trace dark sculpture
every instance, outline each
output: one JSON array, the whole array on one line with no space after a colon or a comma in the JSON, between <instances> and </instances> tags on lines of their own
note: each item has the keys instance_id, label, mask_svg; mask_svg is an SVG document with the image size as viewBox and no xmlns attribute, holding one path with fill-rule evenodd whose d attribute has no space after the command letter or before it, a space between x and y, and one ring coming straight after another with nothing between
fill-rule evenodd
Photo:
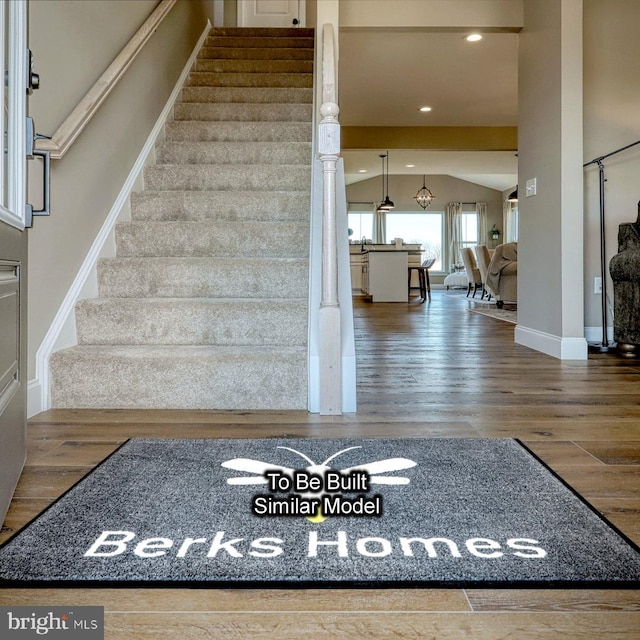
<instances>
[{"instance_id":1,"label":"dark sculpture","mask_svg":"<svg viewBox=\"0 0 640 640\"><path fill-rule=\"evenodd\" d=\"M640 347L640 201L638 207L638 220L633 223L625 223L619 225L618 247L619 253L611 259L609 267L614 286L614 340L618 343L618 347L623 355L634 356Z\"/></svg>"}]
</instances>

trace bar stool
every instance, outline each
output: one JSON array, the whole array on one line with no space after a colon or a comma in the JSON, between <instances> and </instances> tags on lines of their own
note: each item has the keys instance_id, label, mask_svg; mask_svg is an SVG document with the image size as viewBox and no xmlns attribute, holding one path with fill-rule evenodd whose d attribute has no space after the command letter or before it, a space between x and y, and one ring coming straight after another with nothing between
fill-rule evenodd
<instances>
[{"instance_id":1,"label":"bar stool","mask_svg":"<svg viewBox=\"0 0 640 640\"><path fill-rule=\"evenodd\" d=\"M410 296L412 271L415 269L418 274L420 296L422 300L431 302L431 297L430 282L428 270L435 262L435 258L425 260L420 266L408 266L408 291Z\"/></svg>"}]
</instances>

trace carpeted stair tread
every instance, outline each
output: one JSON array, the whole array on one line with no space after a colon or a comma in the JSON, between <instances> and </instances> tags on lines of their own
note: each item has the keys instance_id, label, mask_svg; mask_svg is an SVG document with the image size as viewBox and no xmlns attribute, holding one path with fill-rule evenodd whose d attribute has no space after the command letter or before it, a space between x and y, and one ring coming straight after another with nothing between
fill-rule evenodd
<instances>
[{"instance_id":1,"label":"carpeted stair tread","mask_svg":"<svg viewBox=\"0 0 640 640\"><path fill-rule=\"evenodd\" d=\"M310 183L310 165L210 165L166 164L147 167L144 172L145 188L152 190L263 190L268 189L276 191L303 190Z\"/></svg>"},{"instance_id":2,"label":"carpeted stair tread","mask_svg":"<svg viewBox=\"0 0 640 640\"><path fill-rule=\"evenodd\" d=\"M303 346L307 343L306 311L308 303L306 299L290 299L280 300L253 298L242 299L222 298L217 299L203 298L99 298L80 301L76 308L76 322L79 344L126 345L233 345L258 346L262 345ZM256 315L260 317L260 322L255 322Z\"/></svg>"},{"instance_id":3,"label":"carpeted stair tread","mask_svg":"<svg viewBox=\"0 0 640 640\"><path fill-rule=\"evenodd\" d=\"M248 192L233 192L153 191L149 190L132 194L131 203L133 220L155 220L159 221L184 220L198 221L209 220L246 222L251 220L260 221L307 221L311 197L307 191L271 192L260 191Z\"/></svg>"},{"instance_id":4,"label":"carpeted stair tread","mask_svg":"<svg viewBox=\"0 0 640 640\"><path fill-rule=\"evenodd\" d=\"M193 71L214 72L257 73L312 73L313 69L313 60L267 60L261 59L257 60L245 59L207 59L199 58L194 65Z\"/></svg>"},{"instance_id":5,"label":"carpeted stair tread","mask_svg":"<svg viewBox=\"0 0 640 640\"><path fill-rule=\"evenodd\" d=\"M315 51L311 48L295 48L231 47L218 46L212 47L205 46L200 50L199 59L233 59L266 60L313 60Z\"/></svg>"},{"instance_id":6,"label":"carpeted stair tread","mask_svg":"<svg viewBox=\"0 0 640 640\"><path fill-rule=\"evenodd\" d=\"M210 30L209 35L214 36L253 37L263 36L272 37L301 37L310 38L314 37L315 30L313 28L295 27L232 27L226 26L224 27L214 27Z\"/></svg>"},{"instance_id":7,"label":"carpeted stair tread","mask_svg":"<svg viewBox=\"0 0 640 640\"><path fill-rule=\"evenodd\" d=\"M312 105L296 103L271 103L267 104L255 103L177 103L174 108L174 120L181 120L258 122L262 121L289 122L299 122L310 123L312 115Z\"/></svg>"},{"instance_id":8,"label":"carpeted stair tread","mask_svg":"<svg viewBox=\"0 0 640 640\"><path fill-rule=\"evenodd\" d=\"M308 122L260 122L196 121L186 120L168 123L165 129L166 141L188 141L197 142L216 141L220 142L231 141L259 143L264 142L311 142L312 128Z\"/></svg>"},{"instance_id":9,"label":"carpeted stair tread","mask_svg":"<svg viewBox=\"0 0 640 640\"><path fill-rule=\"evenodd\" d=\"M272 87L301 88L307 87L311 88L313 84L313 74L289 73L222 73L200 72L191 72L188 82L188 86L218 87L261 87L265 88Z\"/></svg>"},{"instance_id":10,"label":"carpeted stair tread","mask_svg":"<svg viewBox=\"0 0 640 640\"><path fill-rule=\"evenodd\" d=\"M156 146L156 162L160 164L295 164L311 164L311 142L264 142L260 145L247 141L227 141L223 142L207 141L172 141Z\"/></svg>"},{"instance_id":11,"label":"carpeted stair tread","mask_svg":"<svg viewBox=\"0 0 640 640\"><path fill-rule=\"evenodd\" d=\"M128 258L105 258L98 262L98 284L100 297L242 297L251 296L275 298L287 298L303 296L308 284L308 260L298 258L200 258L186 257L180 258L134 257Z\"/></svg>"},{"instance_id":12,"label":"carpeted stair tread","mask_svg":"<svg viewBox=\"0 0 640 640\"><path fill-rule=\"evenodd\" d=\"M283 409L305 409L307 405L307 355L305 347L261 346L235 347L179 345L175 346L77 346L52 354L50 361L52 402L55 407L89 408L94 407L110 408L205 409Z\"/></svg>"},{"instance_id":13,"label":"carpeted stair tread","mask_svg":"<svg viewBox=\"0 0 640 640\"><path fill-rule=\"evenodd\" d=\"M182 89L181 96L182 103L220 103L287 104L310 104L313 100L313 89L309 87L265 87L247 86L243 87L211 86L189 86Z\"/></svg>"},{"instance_id":14,"label":"carpeted stair tread","mask_svg":"<svg viewBox=\"0 0 640 640\"><path fill-rule=\"evenodd\" d=\"M258 48L262 49L271 48L284 49L297 48L306 48L313 49L314 45L314 38L297 35L292 37L284 36L252 35L242 35L238 36L230 35L222 35L214 33L207 37L204 46L211 47Z\"/></svg>"},{"instance_id":15,"label":"carpeted stair tread","mask_svg":"<svg viewBox=\"0 0 640 640\"><path fill-rule=\"evenodd\" d=\"M166 221L160 222L140 221L120 222L116 227L116 239L117 255L121 257L146 257L150 256L187 257L244 257L248 258L265 257L286 257L308 258L308 225L303 223L247 221L239 226L237 222L225 221Z\"/></svg>"}]
</instances>

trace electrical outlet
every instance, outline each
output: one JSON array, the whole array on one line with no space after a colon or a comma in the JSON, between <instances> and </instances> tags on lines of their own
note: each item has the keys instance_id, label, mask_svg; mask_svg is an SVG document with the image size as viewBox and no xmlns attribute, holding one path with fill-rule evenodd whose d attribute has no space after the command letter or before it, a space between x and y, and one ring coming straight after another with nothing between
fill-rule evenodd
<instances>
[{"instance_id":1,"label":"electrical outlet","mask_svg":"<svg viewBox=\"0 0 640 640\"><path fill-rule=\"evenodd\" d=\"M601 277L595 277L594 280L594 294L601 294L602 292L602 281Z\"/></svg>"}]
</instances>

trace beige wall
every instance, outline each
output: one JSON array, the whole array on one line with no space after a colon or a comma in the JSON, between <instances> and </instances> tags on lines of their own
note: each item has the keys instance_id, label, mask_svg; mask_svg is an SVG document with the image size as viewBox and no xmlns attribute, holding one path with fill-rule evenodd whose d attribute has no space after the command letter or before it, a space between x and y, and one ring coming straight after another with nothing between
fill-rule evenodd
<instances>
[{"instance_id":1,"label":"beige wall","mask_svg":"<svg viewBox=\"0 0 640 640\"><path fill-rule=\"evenodd\" d=\"M28 358L29 379L34 375L35 354L165 103L183 67L206 24L205 12L212 9L209 2L180 0L173 9L64 158L52 161L51 218L37 218L29 234L30 267L29 271ZM32 1L30 9L30 42L41 78L41 89L30 99L30 110L39 132L52 133L140 26L156 5L156 1L77 1Z\"/></svg>"},{"instance_id":2,"label":"beige wall","mask_svg":"<svg viewBox=\"0 0 640 640\"><path fill-rule=\"evenodd\" d=\"M583 332L582 295L582 177L581 172L582 146L581 123L581 0L525 0L525 26L520 35L519 54L519 214L518 322L524 329L531 330L529 338L543 334L561 339L581 337ZM526 198L526 180L537 179L537 196Z\"/></svg>"},{"instance_id":3,"label":"beige wall","mask_svg":"<svg viewBox=\"0 0 640 640\"><path fill-rule=\"evenodd\" d=\"M450 27L499 27L510 28L522 26L522 0L395 0L391 1L373 0L340 0L340 27L374 27Z\"/></svg>"},{"instance_id":4,"label":"beige wall","mask_svg":"<svg viewBox=\"0 0 640 640\"><path fill-rule=\"evenodd\" d=\"M640 3L636 0L584 0L584 160L590 161L640 139L640 82L638 78L638 62L640 58L640 40L636 34L640 20ZM609 259L617 253L618 224L625 222L636 221L639 196L638 177L640 171L640 145L605 160L606 234L607 275ZM599 211L599 182L597 166L592 165L584 172L585 200L585 323L587 327L601 327L600 296L594 294L594 277L600 276ZM613 289L609 278L609 297L613 303Z\"/></svg>"}]
</instances>

